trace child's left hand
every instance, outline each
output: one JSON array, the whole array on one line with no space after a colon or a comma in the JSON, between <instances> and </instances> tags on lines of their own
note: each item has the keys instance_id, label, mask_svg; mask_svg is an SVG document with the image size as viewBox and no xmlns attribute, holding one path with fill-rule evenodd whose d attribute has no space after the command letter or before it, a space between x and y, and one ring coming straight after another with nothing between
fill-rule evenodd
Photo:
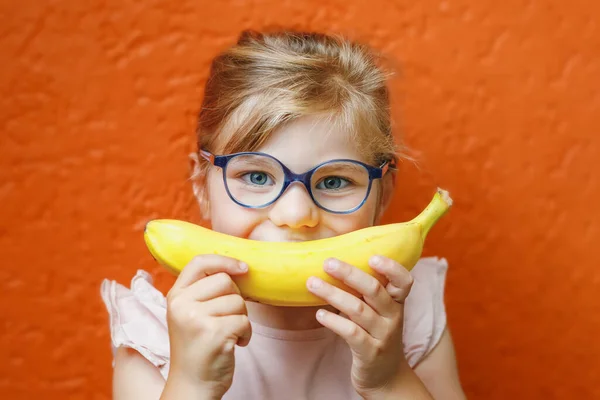
<instances>
[{"instance_id":1,"label":"child's left hand","mask_svg":"<svg viewBox=\"0 0 600 400\"><path fill-rule=\"evenodd\" d=\"M373 277L358 268L335 259L326 260L324 268L327 273L360 293L362 299L312 276L307 283L309 290L349 317L347 318L322 309L317 312L317 318L320 323L342 337L348 343L353 355L352 373L351 377L354 388L360 395L364 396L382 391L396 379L404 368L410 368L404 356L402 336L403 330L404 302L411 289L413 279L408 270L392 260L381 256L371 257L370 265L374 270L387 277L389 282L385 288Z\"/></svg>"}]
</instances>

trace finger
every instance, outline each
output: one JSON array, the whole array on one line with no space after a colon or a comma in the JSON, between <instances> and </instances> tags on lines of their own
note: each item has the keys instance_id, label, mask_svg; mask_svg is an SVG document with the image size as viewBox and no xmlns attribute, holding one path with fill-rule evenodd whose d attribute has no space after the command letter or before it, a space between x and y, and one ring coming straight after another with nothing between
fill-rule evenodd
<instances>
[{"instance_id":1,"label":"finger","mask_svg":"<svg viewBox=\"0 0 600 400\"><path fill-rule=\"evenodd\" d=\"M207 301L222 296L240 294L240 290L229 275L223 272L219 272L214 274L193 283L180 291L180 296L184 296L195 301Z\"/></svg>"},{"instance_id":2,"label":"finger","mask_svg":"<svg viewBox=\"0 0 600 400\"><path fill-rule=\"evenodd\" d=\"M390 283L389 282L386 286L386 290L390 295L397 303L404 304L405 301L407 297L410 292L410 288L408 287L403 287L401 288L397 287Z\"/></svg>"},{"instance_id":3,"label":"finger","mask_svg":"<svg viewBox=\"0 0 600 400\"><path fill-rule=\"evenodd\" d=\"M386 333L382 318L370 306L360 299L353 295L330 284L316 277L310 277L307 283L308 289L313 293L349 317L355 323L375 337L379 337Z\"/></svg>"},{"instance_id":4,"label":"finger","mask_svg":"<svg viewBox=\"0 0 600 400\"><path fill-rule=\"evenodd\" d=\"M214 254L197 255L183 268L172 288L172 289L179 290L184 288L201 279L218 272L224 272L230 274L244 274L247 270L247 265L233 258Z\"/></svg>"},{"instance_id":5,"label":"finger","mask_svg":"<svg viewBox=\"0 0 600 400\"><path fill-rule=\"evenodd\" d=\"M228 334L233 338L235 343L242 347L247 345L251 339L252 333L252 328L249 320L246 315L225 315L227 316L218 317L219 322L220 322Z\"/></svg>"},{"instance_id":6,"label":"finger","mask_svg":"<svg viewBox=\"0 0 600 400\"><path fill-rule=\"evenodd\" d=\"M230 294L228 295L214 298L204 303L205 312L210 315L215 316L240 315L247 315L247 310L245 301L239 294Z\"/></svg>"},{"instance_id":7,"label":"finger","mask_svg":"<svg viewBox=\"0 0 600 400\"><path fill-rule=\"evenodd\" d=\"M329 274L362 294L366 303L376 311L379 315L386 316L390 316L397 313L396 306L393 300L385 290L377 279L365 272L349 264L343 262L337 259L326 259L324 270Z\"/></svg>"},{"instance_id":8,"label":"finger","mask_svg":"<svg viewBox=\"0 0 600 400\"><path fill-rule=\"evenodd\" d=\"M413 277L408 270L396 262L388 258L380 256L374 256L369 261L369 265L375 270L385 276L389 281L386 287L386 290L393 298L397 302L403 303L409 293L413 283Z\"/></svg>"},{"instance_id":9,"label":"finger","mask_svg":"<svg viewBox=\"0 0 600 400\"><path fill-rule=\"evenodd\" d=\"M323 325L344 339L352 350L358 354L366 357L374 347L372 342L374 339L363 329L355 323L339 315L320 308L317 312L317 320Z\"/></svg>"}]
</instances>

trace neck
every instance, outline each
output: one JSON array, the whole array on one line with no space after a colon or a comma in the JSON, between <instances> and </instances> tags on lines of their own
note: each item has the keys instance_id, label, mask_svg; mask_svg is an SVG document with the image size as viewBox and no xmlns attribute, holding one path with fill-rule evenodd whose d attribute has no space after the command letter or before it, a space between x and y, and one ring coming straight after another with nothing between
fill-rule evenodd
<instances>
[{"instance_id":1,"label":"neck","mask_svg":"<svg viewBox=\"0 0 600 400\"><path fill-rule=\"evenodd\" d=\"M337 312L332 306L314 307L278 307L247 301L247 306L249 319L254 322L261 325L276 329L291 330L306 330L324 327L316 320L316 313L321 307L332 312Z\"/></svg>"}]
</instances>

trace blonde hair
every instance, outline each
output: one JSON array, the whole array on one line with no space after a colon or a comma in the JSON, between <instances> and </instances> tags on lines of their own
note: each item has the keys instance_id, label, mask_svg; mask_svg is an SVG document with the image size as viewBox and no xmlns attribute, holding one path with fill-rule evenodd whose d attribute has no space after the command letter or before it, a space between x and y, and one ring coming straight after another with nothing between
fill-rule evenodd
<instances>
[{"instance_id":1,"label":"blonde hair","mask_svg":"<svg viewBox=\"0 0 600 400\"><path fill-rule=\"evenodd\" d=\"M386 82L388 74L379 63L382 59L368 46L339 36L319 33L290 31L258 32L248 30L242 32L236 44L220 54L213 60L200 112L197 130L198 150L202 148L218 154L225 154L243 151L256 151L276 129L299 117L313 115L322 115L334 126L349 134L349 138L368 161L377 165L390 160L396 160L402 148L394 143L391 126L389 94ZM196 175L204 174L209 166L206 162Z\"/></svg>"}]
</instances>

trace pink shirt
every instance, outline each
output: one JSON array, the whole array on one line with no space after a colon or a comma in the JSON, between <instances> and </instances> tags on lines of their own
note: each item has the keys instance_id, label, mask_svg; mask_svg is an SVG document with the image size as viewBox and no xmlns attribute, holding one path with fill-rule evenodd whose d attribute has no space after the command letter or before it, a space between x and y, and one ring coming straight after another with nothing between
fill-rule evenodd
<instances>
[{"instance_id":1,"label":"pink shirt","mask_svg":"<svg viewBox=\"0 0 600 400\"><path fill-rule=\"evenodd\" d=\"M312 399L345 400L362 398L353 390L350 378L352 359L348 346L341 338L326 328L298 331L279 330L252 323L253 335L249 345L245 347L236 347L233 384L223 400L238 399ZM169 339L166 320L166 297L152 285L152 279L147 272L140 269L133 278L129 289L114 281L104 280L101 286L101 294L110 316L110 325L113 354L118 346L125 346L135 349L159 369L165 380L169 369ZM446 325L446 317L444 303L444 285L448 265L445 259L427 257L420 260L411 272L415 281L405 304L405 317L403 338L405 355L412 368L437 344Z\"/></svg>"}]
</instances>

